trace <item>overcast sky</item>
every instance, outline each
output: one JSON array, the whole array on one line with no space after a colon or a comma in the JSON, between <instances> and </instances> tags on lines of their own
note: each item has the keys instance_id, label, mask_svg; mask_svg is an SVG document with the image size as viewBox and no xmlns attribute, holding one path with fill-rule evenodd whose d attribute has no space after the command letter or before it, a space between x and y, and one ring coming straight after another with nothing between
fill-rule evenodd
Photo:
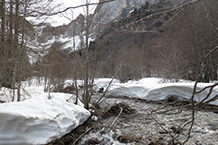
<instances>
[{"instance_id":1,"label":"overcast sky","mask_svg":"<svg viewBox=\"0 0 218 145\"><path fill-rule=\"evenodd\" d=\"M84 8L82 7L80 8L72 9L67 11L67 12L57 16L54 16L50 19L47 21L49 22L53 25L51 26L56 26L70 23L71 21L77 17L80 13L84 13ZM56 4L62 4L61 8L60 9L62 10L68 7L78 6L84 4L86 0L52 0L51 3L55 5ZM88 0L92 3L98 2L100 0ZM90 10L94 11L95 7L94 6L90 6Z\"/></svg>"}]
</instances>

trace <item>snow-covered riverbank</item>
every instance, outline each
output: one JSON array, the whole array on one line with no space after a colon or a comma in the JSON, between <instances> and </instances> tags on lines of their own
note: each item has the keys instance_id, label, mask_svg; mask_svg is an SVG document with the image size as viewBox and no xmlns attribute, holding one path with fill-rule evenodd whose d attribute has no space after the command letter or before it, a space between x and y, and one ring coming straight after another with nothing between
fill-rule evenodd
<instances>
[{"instance_id":1,"label":"snow-covered riverbank","mask_svg":"<svg viewBox=\"0 0 218 145\"><path fill-rule=\"evenodd\" d=\"M0 104L0 144L43 144L55 139L59 138L79 125L83 124L90 115L90 112L82 107L82 103L79 105L73 105L74 99L71 103L66 101L72 96L71 94L59 93L51 93L52 99L48 100L48 94L43 92L43 86L35 85L37 84L32 82L30 86L23 87L22 92L22 100L26 100L25 101ZM175 96L179 99L190 99L193 90L194 82L190 82L182 80L178 83L164 83L163 79L157 78L146 78L138 81L130 81L126 83L121 83L117 80L114 80L109 89L106 95L108 96L138 98L148 100L154 100L154 101L166 99L171 96ZM131 117L130 118L129 122L125 123L126 119L119 118L121 124L113 128L117 128L119 133L135 132L141 130L141 128L144 133L146 128L150 135L150 137L154 134L158 134L159 130L156 130L158 126L152 118L148 116L148 111L157 107L141 102L131 102L126 102L139 113ZM196 125L192 132L200 137L202 140L213 136L211 141L217 141L217 132L216 123L218 118L217 114L205 112L200 112L195 115L200 119L195 121ZM181 123L175 120L184 120L178 118L190 113L188 110L179 116L159 115L155 115L157 119L162 121L167 129L172 126L174 122ZM111 79L107 79L96 79L94 88L96 91L103 87L105 90ZM12 91L6 88L1 88L0 93L0 100L3 101L10 102L11 98L10 95ZM122 98L110 99L107 98L101 105L106 105L107 107L115 103L127 100ZM196 95L194 99L197 101L201 101L209 91L209 88L204 91ZM214 83L199 83L197 89L198 91L209 85ZM216 86L208 99L218 94L218 87ZM112 115L111 119L103 120L104 126L115 118ZM213 104L218 105L218 101L216 100L210 103ZM143 126L138 126L133 123L141 124ZM140 112L143 110L148 110L144 112ZM144 134L139 133L141 137ZM69 85L72 81L68 81ZM170 123L168 125L164 122ZM157 136L157 138L163 136ZM196 140L196 136L195 138L192 140Z\"/></svg>"}]
</instances>

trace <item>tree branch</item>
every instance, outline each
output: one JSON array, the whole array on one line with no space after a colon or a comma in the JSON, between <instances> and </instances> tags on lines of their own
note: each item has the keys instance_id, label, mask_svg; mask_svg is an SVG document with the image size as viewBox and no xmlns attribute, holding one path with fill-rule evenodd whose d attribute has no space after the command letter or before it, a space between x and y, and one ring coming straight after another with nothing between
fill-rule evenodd
<instances>
[{"instance_id":1,"label":"tree branch","mask_svg":"<svg viewBox=\"0 0 218 145\"><path fill-rule=\"evenodd\" d=\"M151 10L147 10L147 12L156 12L156 13L148 15L148 16L142 18L131 23L129 23L117 29L120 30L126 29L128 28L132 28L130 27L138 24L139 24L139 23L144 21L147 20L162 16L167 15L165 14L169 14L173 12L181 10L179 11L181 11L187 7L194 4L199 2L203 0L192 0L192 1L185 3L185 1L183 1L180 3L174 6L161 9ZM176 16L174 17L176 17L182 12L180 12L176 14L178 15Z\"/></svg>"},{"instance_id":2,"label":"tree branch","mask_svg":"<svg viewBox=\"0 0 218 145\"><path fill-rule=\"evenodd\" d=\"M58 14L63 13L71 9L76 9L82 7L94 5L98 5L110 2L117 1L115 0L107 0L103 2L93 3L89 3L76 6L72 7L67 7L66 9L56 12L48 14L44 13L38 12L40 15L53 16Z\"/></svg>"}]
</instances>

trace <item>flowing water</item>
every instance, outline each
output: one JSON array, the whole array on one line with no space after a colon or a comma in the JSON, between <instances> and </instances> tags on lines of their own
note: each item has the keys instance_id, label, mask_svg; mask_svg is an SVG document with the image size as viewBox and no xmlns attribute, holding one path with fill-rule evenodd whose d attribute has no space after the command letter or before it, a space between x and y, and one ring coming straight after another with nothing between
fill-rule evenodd
<instances>
[{"instance_id":1,"label":"flowing water","mask_svg":"<svg viewBox=\"0 0 218 145\"><path fill-rule=\"evenodd\" d=\"M95 144L100 144L104 145L111 144L147 144L151 143L162 144L171 144L185 141L187 139L189 130L190 124L185 126L186 123L190 121L192 112L192 110L179 107L168 106L164 109L160 109L163 105L156 103L149 103L143 100L133 99L123 97L121 98L107 98L99 105L103 110L107 110L115 104L123 103L128 105L131 108L136 110L135 114L127 115L129 114L122 115L118 117L118 113L122 110L118 109L116 115L111 115L105 118L100 117L100 114L95 114L96 116L99 115L97 120L94 124L94 128L89 134L85 135L79 144L90 144L91 140ZM218 114L211 112L201 110L203 111L195 111L195 119L191 133L190 138L186 144L191 145L214 145L218 144ZM100 96L94 96L94 101Z\"/></svg>"}]
</instances>

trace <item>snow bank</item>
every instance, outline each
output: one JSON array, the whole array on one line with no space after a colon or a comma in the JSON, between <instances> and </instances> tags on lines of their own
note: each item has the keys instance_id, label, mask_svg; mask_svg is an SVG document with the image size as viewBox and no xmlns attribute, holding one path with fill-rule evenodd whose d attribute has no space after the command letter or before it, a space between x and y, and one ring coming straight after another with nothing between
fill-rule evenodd
<instances>
[{"instance_id":1,"label":"snow bank","mask_svg":"<svg viewBox=\"0 0 218 145\"><path fill-rule=\"evenodd\" d=\"M149 100L161 100L166 99L171 96L176 96L180 99L190 99L192 95L193 91L194 83L174 83L176 84L171 83L170 84L162 85L160 85L161 87L151 90L145 98ZM194 100L198 102L202 101L207 95L209 92L208 88L207 90L204 91L200 93L195 95ZM197 86L197 91L199 91L205 87L213 84L209 84L199 83L198 88ZM207 100L213 97L218 94L218 88L216 87L213 91L209 98ZM211 102L211 104L218 105L218 100Z\"/></svg>"},{"instance_id":2,"label":"snow bank","mask_svg":"<svg viewBox=\"0 0 218 145\"><path fill-rule=\"evenodd\" d=\"M179 99L190 99L192 95L193 92L194 82L190 82L174 83L161 83L164 82L160 79L156 78L147 78L137 81L133 81L122 84L119 85L115 84L116 87L111 86L107 94L107 95L118 96L125 96L130 97L139 98L147 100L154 100L154 101L167 99L167 98L171 96L175 96ZM196 94L194 100L198 102L204 99L208 93L209 91L208 89L198 94ZM214 84L212 83L198 83L197 90L198 91L202 89L207 86ZM218 87L215 87L212 93L208 99L207 100L213 97L218 94ZM218 105L218 100L211 102L210 104Z\"/></svg>"},{"instance_id":3,"label":"snow bank","mask_svg":"<svg viewBox=\"0 0 218 145\"><path fill-rule=\"evenodd\" d=\"M12 145L39 144L44 144L55 139L59 138L85 122L90 115L90 112L85 109L81 106L68 102L66 102L66 98L69 98L69 94L53 93L52 95L52 99L48 100L45 95L40 96L36 97L20 102L16 102L0 104L0 144L9 145L14 144Z\"/></svg>"}]
</instances>

